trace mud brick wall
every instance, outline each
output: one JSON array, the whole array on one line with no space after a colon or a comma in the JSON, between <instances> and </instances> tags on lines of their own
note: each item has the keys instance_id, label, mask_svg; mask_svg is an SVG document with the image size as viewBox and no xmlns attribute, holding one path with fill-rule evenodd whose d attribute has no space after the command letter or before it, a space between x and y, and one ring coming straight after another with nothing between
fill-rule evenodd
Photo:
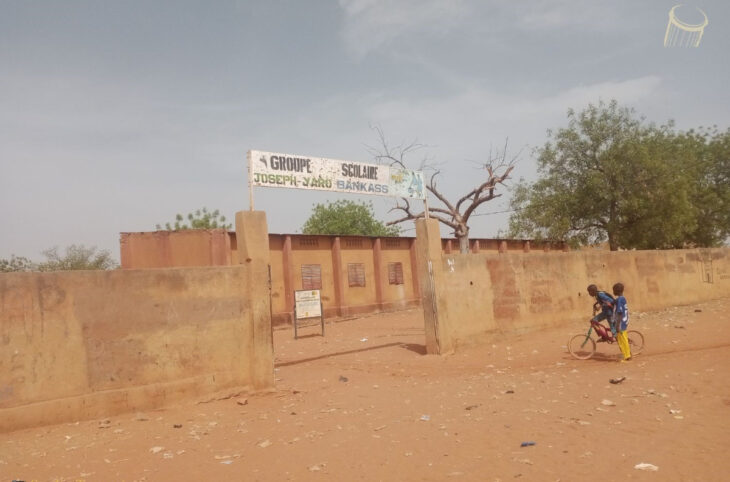
<instances>
[{"instance_id":1,"label":"mud brick wall","mask_svg":"<svg viewBox=\"0 0 730 482\"><path fill-rule=\"evenodd\" d=\"M544 327L583 322L591 316L592 299L586 294L586 286L592 283L609 292L614 283L623 282L630 311L636 312L694 303L730 296L730 248L716 249L606 252L557 252L538 255L448 254L433 262L440 270L437 276L438 323L446 327L446 346L481 342L500 332L524 332ZM632 322L640 330L640 321L635 317Z\"/></svg>"},{"instance_id":2,"label":"mud brick wall","mask_svg":"<svg viewBox=\"0 0 730 482\"><path fill-rule=\"evenodd\" d=\"M220 267L42 273L10 273L0 275L0 431L157 407L181 397L212 392L233 386L273 387L273 375L253 369L255 362L272 367L271 348L254 342L254 321L251 311L249 265Z\"/></svg>"}]
</instances>

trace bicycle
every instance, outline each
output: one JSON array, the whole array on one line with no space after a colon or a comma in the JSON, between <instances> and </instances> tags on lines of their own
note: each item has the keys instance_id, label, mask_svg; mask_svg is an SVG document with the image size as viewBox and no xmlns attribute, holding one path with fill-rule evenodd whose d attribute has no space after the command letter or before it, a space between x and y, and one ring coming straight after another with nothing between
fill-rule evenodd
<instances>
[{"instance_id":1,"label":"bicycle","mask_svg":"<svg viewBox=\"0 0 730 482\"><path fill-rule=\"evenodd\" d=\"M568 342L568 351L574 358L582 360L589 359L596 353L597 341L590 336L594 330L598 338L598 343L604 342L608 344L612 344L617 341L615 337L610 332L609 328L599 322L591 320L591 324L587 333L574 335ZM636 330L627 330L627 334L632 357L641 353L644 347L644 338L643 334Z\"/></svg>"}]
</instances>

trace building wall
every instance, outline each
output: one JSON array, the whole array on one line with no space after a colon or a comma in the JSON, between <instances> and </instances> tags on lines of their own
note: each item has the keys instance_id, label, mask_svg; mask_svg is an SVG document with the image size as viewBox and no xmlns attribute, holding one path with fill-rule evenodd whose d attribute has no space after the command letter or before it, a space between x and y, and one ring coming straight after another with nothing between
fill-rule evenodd
<instances>
[{"instance_id":1,"label":"building wall","mask_svg":"<svg viewBox=\"0 0 730 482\"><path fill-rule=\"evenodd\" d=\"M302 265L308 264L321 266L321 297L326 316L336 315L337 307L337 302L335 294L334 273L332 258L332 239L321 236L312 236L310 237L292 237L291 246L292 250L290 268L293 273L291 286L288 291L303 290L302 273ZM280 313L288 313L293 312L293 298L290 294L288 305Z\"/></svg>"},{"instance_id":2,"label":"building wall","mask_svg":"<svg viewBox=\"0 0 730 482\"><path fill-rule=\"evenodd\" d=\"M265 347L253 340L250 292L251 277L247 274L248 266L40 273L10 273L0 275L0 431L71 420L75 420L155 407L185 395L205 393L231 386L271 386L274 378L258 381L252 367L258 356L266 365Z\"/></svg>"},{"instance_id":3,"label":"building wall","mask_svg":"<svg viewBox=\"0 0 730 482\"><path fill-rule=\"evenodd\" d=\"M376 281L373 256L373 239L361 237L342 237L341 242L341 276L344 294L343 299L346 303L348 314L365 313L378 310L376 295ZM349 264L363 266L365 271L365 287L350 286L348 272Z\"/></svg>"},{"instance_id":4,"label":"building wall","mask_svg":"<svg viewBox=\"0 0 730 482\"><path fill-rule=\"evenodd\" d=\"M414 238L377 238L362 236L340 237L338 250L335 241L337 236L320 236L269 234L272 287L272 311L275 324L291 323L293 309L293 291L302 289L301 265L306 264L319 264L321 268L322 296L325 317L348 316L353 314L405 308L418 305L420 298L417 273L414 268ZM163 231L144 233L122 233L120 239L122 269L192 266L234 265L240 262L237 250L236 233L223 230L188 230L184 231ZM471 248L474 253L495 252L522 252L541 253L550 245L520 240L497 240L471 239ZM365 269L366 287L349 287L347 265L352 263L362 263ZM403 285L390 285L388 278L388 263L401 263L403 271ZM458 252L458 241L444 238L441 242L444 253ZM376 271L376 247L379 243L379 267ZM563 249L559 246L552 249Z\"/></svg>"},{"instance_id":5,"label":"building wall","mask_svg":"<svg viewBox=\"0 0 730 482\"><path fill-rule=\"evenodd\" d=\"M607 292L618 281L625 284L625 294L632 312L661 309L667 307L730 296L730 248L706 250L693 250L545 253L539 256L517 254L506 256L491 254L463 255L459 254L445 255L439 261L441 276L437 288L439 323L447 328L452 345L476 343L497 332L522 332L544 327L586 321L590 317L593 300L586 293L586 285L594 283ZM641 330L640 319L634 317L629 325Z\"/></svg>"},{"instance_id":6,"label":"building wall","mask_svg":"<svg viewBox=\"0 0 730 482\"><path fill-rule=\"evenodd\" d=\"M284 255L283 251L284 245L284 237L274 237L270 236L269 239L272 289L271 293L272 313L278 313L286 311L287 303L284 282Z\"/></svg>"},{"instance_id":7,"label":"building wall","mask_svg":"<svg viewBox=\"0 0 730 482\"><path fill-rule=\"evenodd\" d=\"M412 300L416 300L420 299L416 286L414 282L413 262L411 254L411 246L415 243L415 239L401 238L397 238L393 240L381 240L381 246L382 268L379 275L383 290L382 302L386 308L391 308L402 309L413 305ZM403 272L403 284L399 285L393 285L389 284L388 273L388 263L401 263Z\"/></svg>"}]
</instances>

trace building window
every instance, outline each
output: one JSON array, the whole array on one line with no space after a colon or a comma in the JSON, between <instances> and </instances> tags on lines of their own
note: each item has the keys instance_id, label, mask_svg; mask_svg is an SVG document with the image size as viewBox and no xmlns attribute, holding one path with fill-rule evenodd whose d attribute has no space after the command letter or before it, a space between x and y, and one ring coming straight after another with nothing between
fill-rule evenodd
<instances>
[{"instance_id":1,"label":"building window","mask_svg":"<svg viewBox=\"0 0 730 482\"><path fill-rule=\"evenodd\" d=\"M400 239L396 238L386 238L385 241L385 247L390 248L400 248Z\"/></svg>"},{"instance_id":2,"label":"building window","mask_svg":"<svg viewBox=\"0 0 730 482\"><path fill-rule=\"evenodd\" d=\"M318 238L314 237L302 237L300 238L299 239L299 246L302 247L319 247Z\"/></svg>"},{"instance_id":3,"label":"building window","mask_svg":"<svg viewBox=\"0 0 730 482\"><path fill-rule=\"evenodd\" d=\"M388 272L389 284L394 285L400 285L404 284L402 262L396 262L394 263L388 263Z\"/></svg>"},{"instance_id":4,"label":"building window","mask_svg":"<svg viewBox=\"0 0 730 482\"><path fill-rule=\"evenodd\" d=\"M350 287L365 287L365 269L363 263L348 263L348 281Z\"/></svg>"},{"instance_id":5,"label":"building window","mask_svg":"<svg viewBox=\"0 0 730 482\"><path fill-rule=\"evenodd\" d=\"M346 238L345 241L345 246L349 248L362 248L363 246L363 241L364 240L355 238L355 239L350 238Z\"/></svg>"},{"instance_id":6,"label":"building window","mask_svg":"<svg viewBox=\"0 0 730 482\"><path fill-rule=\"evenodd\" d=\"M302 283L302 290L316 290L321 289L322 285L321 280L321 265L317 264L305 264L301 265Z\"/></svg>"}]
</instances>

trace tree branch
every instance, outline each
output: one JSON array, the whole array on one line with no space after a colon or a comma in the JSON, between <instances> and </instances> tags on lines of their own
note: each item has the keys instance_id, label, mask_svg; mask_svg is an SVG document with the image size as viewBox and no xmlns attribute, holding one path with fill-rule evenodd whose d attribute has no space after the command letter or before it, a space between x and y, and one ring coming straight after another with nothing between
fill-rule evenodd
<instances>
[{"instance_id":1,"label":"tree branch","mask_svg":"<svg viewBox=\"0 0 730 482\"><path fill-rule=\"evenodd\" d=\"M410 209L410 204L407 199L403 198L405 205L397 205L388 212L392 212L398 210L402 211L406 214L401 218L386 223L387 226L398 224L406 221L419 219L425 217L425 211L415 215ZM451 216L450 212L443 209L429 207L429 216L450 227L455 230L459 227L456 223L435 213L442 213Z\"/></svg>"},{"instance_id":2,"label":"tree branch","mask_svg":"<svg viewBox=\"0 0 730 482\"><path fill-rule=\"evenodd\" d=\"M408 144L402 144L392 147L389 145L381 127L372 125L372 129L376 131L381 148L380 149L365 145L366 148L378 163L388 164L392 166L397 166L403 169L407 169L405 162L405 157L410 154L426 146L419 143L415 140ZM426 158L421 162L421 169L426 164Z\"/></svg>"},{"instance_id":3,"label":"tree branch","mask_svg":"<svg viewBox=\"0 0 730 482\"><path fill-rule=\"evenodd\" d=\"M468 222L471 216L479 206L502 195L496 191L500 184L504 185L510 177L516 162L524 148L511 158L507 158L508 137L502 149L494 151L490 148L488 160L481 165L487 175L486 180L458 199L455 205L451 203L445 194L438 188L437 181L440 171L432 166L426 166L426 159L421 164L421 169L434 169L425 187L427 192L440 202L441 207L428 207L429 216L450 227L460 239L467 238L469 231ZM405 156L425 146L415 142L405 145L389 146L382 129L378 126L374 126L381 146L379 150L368 146L369 151L379 163L385 163L406 169ZM402 211L402 216L386 224L389 226L425 217L425 212L415 213L412 209L408 199L402 198L391 211Z\"/></svg>"}]
</instances>

